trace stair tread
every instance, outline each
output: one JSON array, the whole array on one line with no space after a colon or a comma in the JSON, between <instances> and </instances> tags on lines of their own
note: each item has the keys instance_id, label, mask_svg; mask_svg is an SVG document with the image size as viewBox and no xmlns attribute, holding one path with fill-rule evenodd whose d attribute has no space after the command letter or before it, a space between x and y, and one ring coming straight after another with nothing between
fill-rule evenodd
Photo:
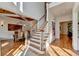
<instances>
[{"instance_id":1,"label":"stair tread","mask_svg":"<svg viewBox=\"0 0 79 59\"><path fill-rule=\"evenodd\" d=\"M30 40L37 43L40 43L40 40L34 39L35 38L31 38Z\"/></svg>"},{"instance_id":2,"label":"stair tread","mask_svg":"<svg viewBox=\"0 0 79 59\"><path fill-rule=\"evenodd\" d=\"M40 47L40 44L38 44L34 42L31 41L30 44L32 44L38 47Z\"/></svg>"},{"instance_id":3,"label":"stair tread","mask_svg":"<svg viewBox=\"0 0 79 59\"><path fill-rule=\"evenodd\" d=\"M41 32L37 32L34 34L41 34Z\"/></svg>"},{"instance_id":4,"label":"stair tread","mask_svg":"<svg viewBox=\"0 0 79 59\"><path fill-rule=\"evenodd\" d=\"M40 50L40 47L32 44L29 45L31 46L39 50Z\"/></svg>"},{"instance_id":5,"label":"stair tread","mask_svg":"<svg viewBox=\"0 0 79 59\"><path fill-rule=\"evenodd\" d=\"M35 34L32 36L36 36L40 37L42 35Z\"/></svg>"},{"instance_id":6,"label":"stair tread","mask_svg":"<svg viewBox=\"0 0 79 59\"><path fill-rule=\"evenodd\" d=\"M32 36L32 38L40 40L40 37L34 36Z\"/></svg>"},{"instance_id":7,"label":"stair tread","mask_svg":"<svg viewBox=\"0 0 79 59\"><path fill-rule=\"evenodd\" d=\"M36 37L40 38L41 37L37 35L33 35L32 37Z\"/></svg>"},{"instance_id":8,"label":"stair tread","mask_svg":"<svg viewBox=\"0 0 79 59\"><path fill-rule=\"evenodd\" d=\"M40 43L40 40L32 38L30 40L37 43ZM43 41L46 41L48 39L43 39Z\"/></svg>"}]
</instances>

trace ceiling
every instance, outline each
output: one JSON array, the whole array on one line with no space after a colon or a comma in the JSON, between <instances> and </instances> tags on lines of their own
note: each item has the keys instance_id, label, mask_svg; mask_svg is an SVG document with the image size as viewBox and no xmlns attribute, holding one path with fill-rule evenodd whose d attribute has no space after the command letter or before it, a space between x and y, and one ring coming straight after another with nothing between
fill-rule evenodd
<instances>
[{"instance_id":1,"label":"ceiling","mask_svg":"<svg viewBox=\"0 0 79 59\"><path fill-rule=\"evenodd\" d=\"M9 10L5 8L2 8L3 4L6 4L6 3L0 3L2 5L0 6L1 8L0 8L0 15L3 15L11 18L14 18L14 19L23 20L25 21L25 19L29 21L35 20L32 18L31 17L26 17L26 16L24 16L21 12L19 12L20 14L17 14L16 12ZM7 4L11 5L10 3L7 3ZM24 17L24 19L22 17ZM21 17L21 16L23 16ZM7 6L7 5L6 5ZM13 6L13 5L12 6ZM15 8L14 8L15 9ZM17 9L16 10L17 10ZM19 11L19 10L18 10ZM17 15L16 14L17 14ZM20 16L19 15L20 15Z\"/></svg>"},{"instance_id":2,"label":"ceiling","mask_svg":"<svg viewBox=\"0 0 79 59\"><path fill-rule=\"evenodd\" d=\"M23 18L10 11L4 9L0 9L0 15L3 15L8 17L13 18L20 20L24 20L25 21ZM35 20L29 17L25 17L25 19L29 21L32 21Z\"/></svg>"},{"instance_id":3,"label":"ceiling","mask_svg":"<svg viewBox=\"0 0 79 59\"><path fill-rule=\"evenodd\" d=\"M72 9L74 5L74 2L67 2L63 3L54 7L50 8L49 7L49 12L51 12L51 15L55 17L60 16L62 16L66 14L72 13Z\"/></svg>"}]
</instances>

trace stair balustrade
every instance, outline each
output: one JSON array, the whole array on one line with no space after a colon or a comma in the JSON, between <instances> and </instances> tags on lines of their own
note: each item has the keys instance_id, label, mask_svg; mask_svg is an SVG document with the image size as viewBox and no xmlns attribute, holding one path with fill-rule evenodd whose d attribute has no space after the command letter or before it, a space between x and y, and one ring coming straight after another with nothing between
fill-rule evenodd
<instances>
[{"instance_id":1,"label":"stair balustrade","mask_svg":"<svg viewBox=\"0 0 79 59\"><path fill-rule=\"evenodd\" d=\"M42 19L43 21L44 16L45 18L45 13L36 23L31 29L30 32L31 32L31 36L35 33L36 33L38 29L37 28L38 24ZM40 24L41 24L41 23L40 22Z\"/></svg>"},{"instance_id":2,"label":"stair balustrade","mask_svg":"<svg viewBox=\"0 0 79 59\"><path fill-rule=\"evenodd\" d=\"M45 49L47 48L45 47L46 45L45 32L46 29L45 29L48 22L45 20L42 24L40 23L42 26L40 26L40 29L37 29L37 26L38 22L42 21L45 16L44 14L40 19L32 28L30 32L31 34L31 38L32 36L33 35L37 32L41 32L40 37L40 51L47 51Z\"/></svg>"},{"instance_id":3,"label":"stair balustrade","mask_svg":"<svg viewBox=\"0 0 79 59\"><path fill-rule=\"evenodd\" d=\"M44 24L44 26L40 29L41 33L40 45L41 46L40 49L41 51L45 51L46 47L46 41L45 36L45 32L46 28L45 30L47 23L47 21L45 21Z\"/></svg>"}]
</instances>

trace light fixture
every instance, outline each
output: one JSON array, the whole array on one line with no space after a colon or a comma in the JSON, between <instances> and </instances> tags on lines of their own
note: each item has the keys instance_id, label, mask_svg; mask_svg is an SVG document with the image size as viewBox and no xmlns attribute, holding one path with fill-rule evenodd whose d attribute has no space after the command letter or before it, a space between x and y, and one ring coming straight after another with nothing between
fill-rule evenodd
<instances>
[{"instance_id":1,"label":"light fixture","mask_svg":"<svg viewBox=\"0 0 79 59\"><path fill-rule=\"evenodd\" d=\"M0 26L3 26L4 22L2 21L0 21Z\"/></svg>"},{"instance_id":2,"label":"light fixture","mask_svg":"<svg viewBox=\"0 0 79 59\"><path fill-rule=\"evenodd\" d=\"M25 24L22 26L27 26Z\"/></svg>"}]
</instances>

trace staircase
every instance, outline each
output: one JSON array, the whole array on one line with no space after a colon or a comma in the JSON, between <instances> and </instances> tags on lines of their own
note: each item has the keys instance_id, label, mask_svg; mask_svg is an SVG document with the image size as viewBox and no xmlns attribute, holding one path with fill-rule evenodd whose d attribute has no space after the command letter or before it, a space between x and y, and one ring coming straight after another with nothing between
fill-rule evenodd
<instances>
[{"instance_id":1,"label":"staircase","mask_svg":"<svg viewBox=\"0 0 79 59\"><path fill-rule=\"evenodd\" d=\"M37 29L37 26L38 22L33 26L30 32L31 34L29 45L27 52L25 55L28 56L42 56L46 55L46 49L45 51L46 47L46 41L48 37L48 33L44 31L47 29L45 29L46 27L47 21L46 21L41 25L44 25L39 28L41 29ZM45 13L39 20L40 21L45 17Z\"/></svg>"},{"instance_id":2,"label":"staircase","mask_svg":"<svg viewBox=\"0 0 79 59\"><path fill-rule=\"evenodd\" d=\"M30 51L33 51L31 52L37 54L35 55L40 55L41 56L45 55L45 42L47 38L47 36L46 35L42 36L45 38L41 38L42 32L40 31L36 31L38 32L34 33L30 39L30 43L29 47ZM42 34L47 34L45 33L44 33ZM42 39L42 40L41 41L41 39Z\"/></svg>"}]
</instances>

